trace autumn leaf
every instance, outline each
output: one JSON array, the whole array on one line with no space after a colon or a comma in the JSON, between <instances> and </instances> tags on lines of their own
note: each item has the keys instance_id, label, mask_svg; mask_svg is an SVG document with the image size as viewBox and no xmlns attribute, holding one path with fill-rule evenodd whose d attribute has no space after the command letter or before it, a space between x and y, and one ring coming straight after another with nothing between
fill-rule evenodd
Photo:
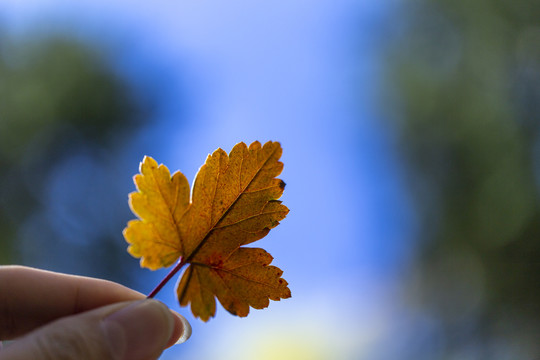
<instances>
[{"instance_id":1,"label":"autumn leaf","mask_svg":"<svg viewBox=\"0 0 540 360\"><path fill-rule=\"evenodd\" d=\"M290 297L290 291L280 269L270 265L273 259L264 249L243 247L262 238L286 216L289 210L279 200L286 184L276 177L282 172L283 164L279 161L282 151L280 144L276 142L268 142L263 146L257 141L248 147L242 142L233 147L229 155L220 148L208 157L195 178L191 198L189 184L184 175L178 171L171 176L166 166L160 165L152 158L145 157L134 180L138 191L130 194L130 208L139 219L129 221L123 235L129 244L128 251L131 255L140 259L141 266L154 270L179 262L160 285L166 283L183 265L188 265L176 289L180 306L191 304L193 314L205 321L214 316L216 310L215 297L229 313L246 317L250 307L261 309L267 307L270 299L277 300Z\"/></svg>"}]
</instances>

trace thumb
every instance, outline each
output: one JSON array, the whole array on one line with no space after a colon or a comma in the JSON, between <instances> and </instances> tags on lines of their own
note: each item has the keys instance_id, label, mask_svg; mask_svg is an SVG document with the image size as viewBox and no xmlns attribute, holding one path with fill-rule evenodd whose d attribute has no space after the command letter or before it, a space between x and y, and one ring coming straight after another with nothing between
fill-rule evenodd
<instances>
[{"instance_id":1,"label":"thumb","mask_svg":"<svg viewBox=\"0 0 540 360\"><path fill-rule=\"evenodd\" d=\"M121 360L125 359L142 360L157 359L161 353L171 341L174 334L178 335L174 325L178 323L169 309L163 304L155 300L143 300L139 301L118 303L106 306L76 315L57 320L19 339L0 352L0 360L13 360L32 359L41 360L64 359L98 360ZM189 329L181 329L185 332Z\"/></svg>"}]
</instances>

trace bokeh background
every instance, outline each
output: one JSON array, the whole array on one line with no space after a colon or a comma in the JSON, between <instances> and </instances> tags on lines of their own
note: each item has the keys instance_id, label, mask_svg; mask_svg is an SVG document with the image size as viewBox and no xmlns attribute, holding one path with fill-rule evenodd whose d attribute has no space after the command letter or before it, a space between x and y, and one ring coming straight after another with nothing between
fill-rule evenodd
<instances>
[{"instance_id":1,"label":"bokeh background","mask_svg":"<svg viewBox=\"0 0 540 360\"><path fill-rule=\"evenodd\" d=\"M282 200L292 210L285 221L257 244L269 251L289 282L294 296L241 319L220 310L208 324L193 318L188 308L178 308L172 281L157 297L186 316L195 329L191 340L164 352L161 359L339 359L532 359L540 357L540 139L540 2L533 0L408 0L382 2L365 0L207 1L3 0L0 4L0 263L25 265L117 281L147 294L169 270L140 270L137 260L128 256L121 231L132 216L126 200L139 162L146 153L192 179L208 154L220 146L228 152L236 142L279 140L284 148L282 179L288 184Z\"/></svg>"}]
</instances>

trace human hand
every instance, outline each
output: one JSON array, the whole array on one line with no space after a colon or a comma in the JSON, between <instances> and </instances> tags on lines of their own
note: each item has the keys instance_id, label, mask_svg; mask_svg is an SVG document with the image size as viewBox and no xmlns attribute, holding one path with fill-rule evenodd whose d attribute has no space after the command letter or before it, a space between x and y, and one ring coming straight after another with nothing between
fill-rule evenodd
<instances>
[{"instance_id":1,"label":"human hand","mask_svg":"<svg viewBox=\"0 0 540 360\"><path fill-rule=\"evenodd\" d=\"M0 266L0 340L18 339L0 351L0 360L13 360L26 359L47 360L51 359L112 360L128 359L133 360L144 360L157 359L164 349L189 338L191 331L190 325L181 315L174 313L159 301L146 299L144 295L121 285L103 280L62 274L18 266Z\"/></svg>"}]
</instances>

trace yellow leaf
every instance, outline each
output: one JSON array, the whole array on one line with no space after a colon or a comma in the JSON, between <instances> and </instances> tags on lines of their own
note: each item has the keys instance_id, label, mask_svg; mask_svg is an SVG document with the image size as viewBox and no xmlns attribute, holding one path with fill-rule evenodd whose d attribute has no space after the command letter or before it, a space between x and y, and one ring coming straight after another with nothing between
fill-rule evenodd
<instances>
[{"instance_id":1,"label":"yellow leaf","mask_svg":"<svg viewBox=\"0 0 540 360\"><path fill-rule=\"evenodd\" d=\"M141 266L153 269L169 266L181 258L180 266L189 264L178 285L177 293L180 304L184 306L191 304L193 314L205 321L215 315L215 296L226 310L238 316L247 316L250 307L260 309L268 306L269 299L275 300L291 297L285 280L281 278L282 270L270 265L273 257L262 249L241 247L262 238L286 216L289 210L279 200L286 185L276 177L282 172L283 164L279 161L282 151L278 142L268 142L263 146L257 141L248 147L243 143L236 144L229 155L219 148L208 157L196 176L190 201L188 181L179 171L172 176L164 165L159 165L151 158L145 157L141 165L140 174L134 177L138 192L130 194L130 206L139 219L130 221L124 232L125 239L130 244L128 251L131 255L141 258Z\"/></svg>"}]
</instances>

